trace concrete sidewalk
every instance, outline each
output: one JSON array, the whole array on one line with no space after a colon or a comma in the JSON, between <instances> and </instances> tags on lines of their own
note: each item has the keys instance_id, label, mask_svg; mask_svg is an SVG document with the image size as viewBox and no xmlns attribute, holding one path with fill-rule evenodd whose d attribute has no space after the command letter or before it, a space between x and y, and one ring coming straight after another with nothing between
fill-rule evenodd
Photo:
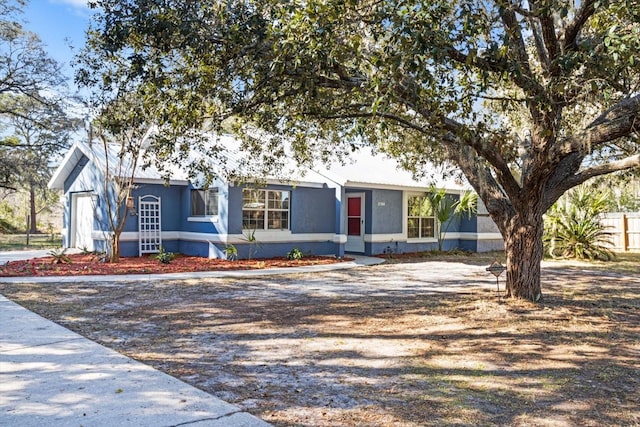
<instances>
[{"instance_id":1,"label":"concrete sidewalk","mask_svg":"<svg viewBox=\"0 0 640 427\"><path fill-rule=\"evenodd\" d=\"M227 403L172 377L89 340L35 314L0 296L0 426L176 426L186 424L196 426L269 426L269 424Z\"/></svg>"},{"instance_id":2,"label":"concrete sidewalk","mask_svg":"<svg viewBox=\"0 0 640 427\"><path fill-rule=\"evenodd\" d=\"M51 250L47 249L42 249L38 250L11 251L0 251L0 266L10 261L24 260L45 257L50 255Z\"/></svg>"}]
</instances>

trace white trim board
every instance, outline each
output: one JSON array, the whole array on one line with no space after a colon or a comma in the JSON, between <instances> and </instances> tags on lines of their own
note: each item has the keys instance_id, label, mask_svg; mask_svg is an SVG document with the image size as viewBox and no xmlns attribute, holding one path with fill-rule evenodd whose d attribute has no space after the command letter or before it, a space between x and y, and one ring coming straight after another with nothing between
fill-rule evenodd
<instances>
[{"instance_id":1,"label":"white trim board","mask_svg":"<svg viewBox=\"0 0 640 427\"><path fill-rule=\"evenodd\" d=\"M256 237L260 243L330 242L333 243L342 243L347 237L333 233L305 233L295 234L288 232L268 232L262 233L256 232ZM180 240L226 244L248 244L245 235L241 234L218 234L191 232L171 231L162 231L162 240ZM123 232L119 238L123 242L138 241L138 232ZM112 234L94 230L91 237L96 240L107 240Z\"/></svg>"},{"instance_id":2,"label":"white trim board","mask_svg":"<svg viewBox=\"0 0 640 427\"><path fill-rule=\"evenodd\" d=\"M331 242L339 244L345 244L347 236L343 234L327 233L308 233L274 232L256 232L257 239L262 243L313 242ZM162 240L183 240L207 242L226 244L247 244L246 237L242 234L219 234L173 231L162 231ZM408 239L401 233L393 234L365 234L365 243L387 243L392 242L415 243L430 243L437 242L437 238L419 239ZM448 232L445 236L445 240L502 240L501 233ZM138 232L122 232L120 241L138 241ZM105 233L94 230L91 237L96 240L107 240L112 233Z\"/></svg>"}]
</instances>

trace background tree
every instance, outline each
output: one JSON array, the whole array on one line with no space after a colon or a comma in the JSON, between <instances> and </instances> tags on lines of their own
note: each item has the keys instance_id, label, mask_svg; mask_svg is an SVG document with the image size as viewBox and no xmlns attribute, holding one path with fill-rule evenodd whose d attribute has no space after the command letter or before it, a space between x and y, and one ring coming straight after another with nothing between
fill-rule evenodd
<instances>
[{"instance_id":1,"label":"background tree","mask_svg":"<svg viewBox=\"0 0 640 427\"><path fill-rule=\"evenodd\" d=\"M640 178L637 174L623 173L618 173L597 178L590 182L585 184L590 192L597 194L609 194L606 212L640 212Z\"/></svg>"},{"instance_id":2,"label":"background tree","mask_svg":"<svg viewBox=\"0 0 640 427\"><path fill-rule=\"evenodd\" d=\"M11 135L17 119L23 123L40 120L45 109L50 109L53 115L59 113L62 103L58 90L62 88L65 81L59 64L49 57L42 42L36 34L25 30L18 20L25 1L0 0L0 125L4 134ZM0 138L0 150L4 158L0 165L0 187L15 189L19 180L17 172L27 165L22 162L28 160L19 152L13 152L16 146L14 138ZM32 115L32 110L38 111Z\"/></svg>"},{"instance_id":3,"label":"background tree","mask_svg":"<svg viewBox=\"0 0 640 427\"><path fill-rule=\"evenodd\" d=\"M47 105L28 97L14 97L11 109L15 114L10 117L9 127L13 132L12 144L7 147L7 154L13 161L13 172L17 188L28 192L29 218L28 233L38 233L37 216L39 212L50 207L57 199L58 195L50 191L47 186L52 173L51 161L54 156L59 155L69 146L70 133L73 129L74 121L68 116L60 105Z\"/></svg>"},{"instance_id":4,"label":"background tree","mask_svg":"<svg viewBox=\"0 0 640 427\"><path fill-rule=\"evenodd\" d=\"M98 8L77 76L80 83L102 87L145 86L146 97L159 106L156 117L161 130L155 143L159 154L181 148L170 137L181 129L217 130L232 116L239 134L251 127L262 128L274 138L244 138L254 149L282 152L281 142L287 140L299 162L349 153L362 141L395 155L407 167L424 174L426 161L445 161L458 166L483 201L504 238L507 258L507 294L536 301L541 298L540 263L543 253L543 215L565 191L593 177L639 166L637 134L640 99L638 92L640 61L640 5L637 0L610 1L604 0L487 1L445 0L420 1L290 0L257 0L184 2L175 0L97 0L91 4ZM507 117L521 116L524 132L517 135Z\"/></svg>"}]
</instances>

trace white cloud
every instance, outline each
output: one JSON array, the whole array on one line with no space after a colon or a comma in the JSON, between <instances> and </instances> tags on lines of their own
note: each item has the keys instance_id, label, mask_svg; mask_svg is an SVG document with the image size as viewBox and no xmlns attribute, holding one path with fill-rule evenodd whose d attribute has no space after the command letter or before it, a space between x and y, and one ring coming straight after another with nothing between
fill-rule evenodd
<instances>
[{"instance_id":1,"label":"white cloud","mask_svg":"<svg viewBox=\"0 0 640 427\"><path fill-rule=\"evenodd\" d=\"M64 4L79 8L88 8L87 1L89 0L54 0L51 2L55 3Z\"/></svg>"}]
</instances>

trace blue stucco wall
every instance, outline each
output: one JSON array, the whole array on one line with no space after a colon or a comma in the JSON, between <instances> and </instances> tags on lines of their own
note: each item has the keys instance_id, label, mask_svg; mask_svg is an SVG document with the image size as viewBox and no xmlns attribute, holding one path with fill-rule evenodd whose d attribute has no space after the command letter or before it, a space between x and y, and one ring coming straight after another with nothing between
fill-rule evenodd
<instances>
[{"instance_id":1,"label":"blue stucco wall","mask_svg":"<svg viewBox=\"0 0 640 427\"><path fill-rule=\"evenodd\" d=\"M203 241L204 236L191 239L182 239L179 243L179 252L192 255L224 258L224 244L214 237L217 234L224 234L228 239L230 235L240 236L244 234L242 227L242 194L243 186L220 186L219 191L219 219L217 223L203 222L188 222L185 215L183 223L184 230L201 233L211 233L212 237L211 241ZM300 234L329 233L333 235L336 229L335 206L335 189L280 185L268 185L265 190L290 191L290 230L292 235ZM334 254L336 246L330 238L325 241L267 242L261 242L253 257L262 258L276 256L284 256L294 247L310 254ZM247 258L249 254L249 244L244 242L237 242L237 236L234 245L237 249L239 258ZM188 207L188 190L182 198Z\"/></svg>"},{"instance_id":2,"label":"blue stucco wall","mask_svg":"<svg viewBox=\"0 0 640 427\"><path fill-rule=\"evenodd\" d=\"M370 192L371 203L366 205L371 207L372 211L371 218L371 230L372 234L380 234L401 233L403 221L403 192L396 190L374 190Z\"/></svg>"},{"instance_id":3,"label":"blue stucco wall","mask_svg":"<svg viewBox=\"0 0 640 427\"><path fill-rule=\"evenodd\" d=\"M270 243L262 244L258 247L252 249L253 253L251 258L255 259L277 257L285 257L287 253L294 248L298 248L306 255L330 255L334 253L336 245L331 242L296 242L294 243ZM181 240L179 243L179 252L186 254L197 256L224 258L224 249L225 245L215 243L194 241ZM248 244L241 244L239 243L234 245L238 252L239 259L248 259L251 248Z\"/></svg>"},{"instance_id":4,"label":"blue stucco wall","mask_svg":"<svg viewBox=\"0 0 640 427\"><path fill-rule=\"evenodd\" d=\"M414 242L408 243L405 241L397 241L395 242L385 242L365 243L365 249L369 255L384 254L388 247L391 251L391 253L404 253L430 251L437 251L438 247L438 242ZM461 240L457 239L448 239L443 242L443 250L463 249L461 246Z\"/></svg>"},{"instance_id":5,"label":"blue stucco wall","mask_svg":"<svg viewBox=\"0 0 640 427\"><path fill-rule=\"evenodd\" d=\"M401 235L403 231L403 224L406 220L403 215L405 199L401 190L354 188L348 188L345 194L363 193L365 197L365 233L371 241L365 241L365 254L370 255L381 254L387 252L400 253L438 250L438 245L436 239L432 242L425 242L407 241L406 236L402 238L389 237L389 241L379 241L386 238L385 234ZM475 216L470 219L465 216L454 218L441 226L446 229L445 239L443 243L443 250L449 250L457 248L468 250L476 248L476 241L471 242L467 240L458 239L457 232L477 232ZM447 195L452 199L457 200L459 195Z\"/></svg>"},{"instance_id":6,"label":"blue stucco wall","mask_svg":"<svg viewBox=\"0 0 640 427\"><path fill-rule=\"evenodd\" d=\"M139 218L137 214L139 211L139 197L149 195L161 198L161 228L163 232L180 231L180 220L182 213L182 206L175 201L180 200L182 191L186 186L166 186L162 184L145 184L137 183L132 193L136 215L128 215L123 232L138 232L139 226L138 224ZM121 256L139 256L139 251L138 241L129 241L123 240L121 243ZM163 239L162 246L167 252L178 252L179 243L177 239Z\"/></svg>"},{"instance_id":7,"label":"blue stucco wall","mask_svg":"<svg viewBox=\"0 0 640 427\"><path fill-rule=\"evenodd\" d=\"M476 252L477 250L478 244L477 240L463 240L461 239L459 243L459 249L466 251L472 252Z\"/></svg>"},{"instance_id":8,"label":"blue stucco wall","mask_svg":"<svg viewBox=\"0 0 640 427\"><path fill-rule=\"evenodd\" d=\"M297 187L292 190L291 199L291 229L292 233L335 233L336 228L334 211L335 203L335 190L328 188L311 188Z\"/></svg>"},{"instance_id":9,"label":"blue stucco wall","mask_svg":"<svg viewBox=\"0 0 640 427\"><path fill-rule=\"evenodd\" d=\"M65 246L71 245L71 230L72 222L71 213L73 210L73 195L80 193L90 193L96 195L94 206L93 230L108 232L111 228L108 214L109 208L109 204L108 200L114 200L115 194L112 186L107 186L107 192L105 195L104 174L97 167L84 156L83 156L74 168L72 172L65 181L64 186L65 195L67 199L64 216L63 215L64 226L67 230L65 242ZM106 248L104 239L94 239L94 249L98 251L104 251ZM125 224L125 231L133 231L132 220L137 232L137 222L133 219L129 218Z\"/></svg>"},{"instance_id":10,"label":"blue stucco wall","mask_svg":"<svg viewBox=\"0 0 640 427\"><path fill-rule=\"evenodd\" d=\"M136 184L132 194L137 213L139 209L139 197L149 195L161 198L161 227L163 231L178 231L181 227L182 205L176 202L181 199L181 194L185 186L167 186L160 184ZM129 215L126 222L124 231L129 232L138 232L138 215L133 216Z\"/></svg>"},{"instance_id":11,"label":"blue stucco wall","mask_svg":"<svg viewBox=\"0 0 640 427\"><path fill-rule=\"evenodd\" d=\"M134 257L139 256L139 243L136 241L122 241L120 245L121 256L126 257ZM162 240L162 246L166 252L179 253L179 240ZM156 256L153 254L143 254L143 256Z\"/></svg>"},{"instance_id":12,"label":"blue stucco wall","mask_svg":"<svg viewBox=\"0 0 640 427\"><path fill-rule=\"evenodd\" d=\"M65 181L64 188L66 199L63 215L63 226L67 231L63 237L63 246L71 246L71 218L73 195L80 193L91 193L96 195L93 229L97 231L110 231L107 197L114 199L114 194L111 187L107 196L104 192L104 176L95 165L83 156ZM161 225L163 231L180 231L181 205L175 201L180 199L183 187L177 186L168 187L161 184L146 184L136 183L132 193L136 210L138 210L138 197L142 195L150 195L159 196L162 201ZM121 255L126 256L138 256L138 243L124 240L121 243ZM138 215L128 215L123 232L138 232ZM94 239L94 250L103 251L107 249L105 239ZM177 251L178 245L177 241L164 240L163 245L167 251L173 250Z\"/></svg>"},{"instance_id":13,"label":"blue stucco wall","mask_svg":"<svg viewBox=\"0 0 640 427\"><path fill-rule=\"evenodd\" d=\"M463 215L461 219L460 218L459 231L462 232L476 232L477 230L477 215L472 215L470 219L467 215Z\"/></svg>"},{"instance_id":14,"label":"blue stucco wall","mask_svg":"<svg viewBox=\"0 0 640 427\"><path fill-rule=\"evenodd\" d=\"M228 196L228 210L227 214L228 230L229 234L242 234L242 187L237 186L229 187Z\"/></svg>"},{"instance_id":15,"label":"blue stucco wall","mask_svg":"<svg viewBox=\"0 0 640 427\"><path fill-rule=\"evenodd\" d=\"M93 184L89 185L93 180L87 180L86 177L82 178L81 175L87 176L92 173L94 174L98 172L91 166L87 167L89 161L86 156L82 156L82 157L75 166L73 170L64 182L64 193L92 190L95 186Z\"/></svg>"}]
</instances>

